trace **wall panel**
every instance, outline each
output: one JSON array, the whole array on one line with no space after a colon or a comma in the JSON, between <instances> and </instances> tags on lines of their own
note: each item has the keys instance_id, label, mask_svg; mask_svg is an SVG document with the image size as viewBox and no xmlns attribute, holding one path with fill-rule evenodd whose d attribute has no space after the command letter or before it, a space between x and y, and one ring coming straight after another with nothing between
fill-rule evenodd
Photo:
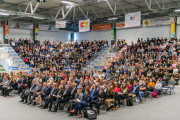
<instances>
[{"instance_id":1,"label":"wall panel","mask_svg":"<svg viewBox=\"0 0 180 120\"><path fill-rule=\"evenodd\" d=\"M153 27L141 28L137 28L121 29L117 30L117 35L116 39L118 40L118 39L122 40L120 39L125 39L129 45L130 43L131 45L132 40L134 42L136 42L138 38L142 38L145 39L155 37L167 37L168 39L170 38L170 34L171 28L170 26L159 26L157 27Z\"/></svg>"},{"instance_id":2,"label":"wall panel","mask_svg":"<svg viewBox=\"0 0 180 120\"><path fill-rule=\"evenodd\" d=\"M15 38L15 40L19 40L20 38L24 39L22 38L27 39L25 38L32 40L33 38L33 30L25 29L10 28L9 28L9 40L11 38Z\"/></svg>"},{"instance_id":3,"label":"wall panel","mask_svg":"<svg viewBox=\"0 0 180 120\"><path fill-rule=\"evenodd\" d=\"M105 30L107 31L97 31L83 32L75 32L74 36L76 41L77 39L78 42L82 40L94 41L95 40L108 40L108 41L110 45L111 39L111 31L109 30Z\"/></svg>"},{"instance_id":4,"label":"wall panel","mask_svg":"<svg viewBox=\"0 0 180 120\"><path fill-rule=\"evenodd\" d=\"M67 39L69 42L70 38L70 32L69 31L62 30L58 31L57 32L55 31L39 31L38 35L38 39L41 41L44 41L45 39L50 41L52 44L54 40L55 41L61 41L65 42Z\"/></svg>"},{"instance_id":5,"label":"wall panel","mask_svg":"<svg viewBox=\"0 0 180 120\"><path fill-rule=\"evenodd\" d=\"M0 27L0 39L3 43L3 27Z\"/></svg>"}]
</instances>

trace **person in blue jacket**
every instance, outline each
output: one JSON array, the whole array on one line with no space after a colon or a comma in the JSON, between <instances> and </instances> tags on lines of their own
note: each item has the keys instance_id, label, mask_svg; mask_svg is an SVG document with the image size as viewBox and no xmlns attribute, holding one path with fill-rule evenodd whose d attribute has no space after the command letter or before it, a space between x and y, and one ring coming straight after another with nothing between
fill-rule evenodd
<instances>
[{"instance_id":1,"label":"person in blue jacket","mask_svg":"<svg viewBox=\"0 0 180 120\"><path fill-rule=\"evenodd\" d=\"M83 107L87 107L90 106L91 99L90 94L90 90L88 89L85 90L85 95L83 97L83 101L82 102L78 102L74 110L70 111L71 114L74 114L78 112L79 110L79 118L83 117L82 116L82 113L81 112Z\"/></svg>"}]
</instances>

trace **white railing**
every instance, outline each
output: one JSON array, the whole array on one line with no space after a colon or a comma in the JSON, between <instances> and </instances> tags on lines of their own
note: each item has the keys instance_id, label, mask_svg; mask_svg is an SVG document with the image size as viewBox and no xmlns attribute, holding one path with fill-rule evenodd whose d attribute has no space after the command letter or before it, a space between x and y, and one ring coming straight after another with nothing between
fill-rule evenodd
<instances>
[{"instance_id":1,"label":"white railing","mask_svg":"<svg viewBox=\"0 0 180 120\"><path fill-rule=\"evenodd\" d=\"M10 73L9 68L9 66L7 62L3 59L1 59L2 63L3 66L7 73Z\"/></svg>"}]
</instances>

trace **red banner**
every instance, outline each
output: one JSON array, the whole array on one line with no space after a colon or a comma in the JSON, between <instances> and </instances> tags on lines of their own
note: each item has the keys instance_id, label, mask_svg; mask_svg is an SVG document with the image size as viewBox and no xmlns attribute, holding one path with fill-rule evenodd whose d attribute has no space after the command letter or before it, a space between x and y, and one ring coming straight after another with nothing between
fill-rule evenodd
<instances>
[{"instance_id":1,"label":"red banner","mask_svg":"<svg viewBox=\"0 0 180 120\"><path fill-rule=\"evenodd\" d=\"M110 30L111 28L111 24L102 24L100 25L92 25L92 31L101 30Z\"/></svg>"},{"instance_id":2,"label":"red banner","mask_svg":"<svg viewBox=\"0 0 180 120\"><path fill-rule=\"evenodd\" d=\"M125 28L125 22L120 22L122 23L116 23L116 28Z\"/></svg>"},{"instance_id":3,"label":"red banner","mask_svg":"<svg viewBox=\"0 0 180 120\"><path fill-rule=\"evenodd\" d=\"M5 39L8 39L8 34L9 30L8 29L8 25L5 25Z\"/></svg>"}]
</instances>

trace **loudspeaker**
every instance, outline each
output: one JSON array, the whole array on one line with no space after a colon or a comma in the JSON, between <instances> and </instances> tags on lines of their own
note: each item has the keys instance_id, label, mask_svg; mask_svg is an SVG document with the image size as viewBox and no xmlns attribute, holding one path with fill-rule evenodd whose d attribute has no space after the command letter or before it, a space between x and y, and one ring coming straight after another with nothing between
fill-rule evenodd
<instances>
[{"instance_id":1,"label":"loudspeaker","mask_svg":"<svg viewBox=\"0 0 180 120\"><path fill-rule=\"evenodd\" d=\"M45 0L37 0L37 2L45 2Z\"/></svg>"}]
</instances>

